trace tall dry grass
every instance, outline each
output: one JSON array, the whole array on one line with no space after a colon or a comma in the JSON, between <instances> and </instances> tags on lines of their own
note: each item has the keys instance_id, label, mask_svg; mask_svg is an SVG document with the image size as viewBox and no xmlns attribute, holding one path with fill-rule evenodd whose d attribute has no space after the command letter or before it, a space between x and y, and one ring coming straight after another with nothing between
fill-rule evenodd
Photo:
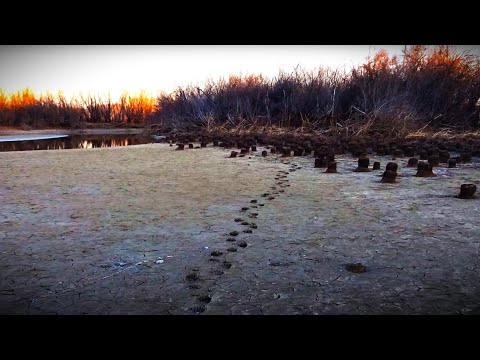
<instances>
[{"instance_id":1,"label":"tall dry grass","mask_svg":"<svg viewBox=\"0 0 480 360\"><path fill-rule=\"evenodd\" d=\"M404 48L401 58L391 56L384 50L379 51L362 65L348 72L321 68L315 72L296 69L290 73L281 72L271 80L260 75L235 76L215 82L209 81L200 86L192 85L178 88L174 93L161 95L157 100L157 107L150 118L149 122L176 127L197 127L237 131L249 126L260 126L303 129L312 131L323 129L356 135L369 134L385 134L391 136L402 136L426 126L433 129L446 128L463 131L480 127L478 102L480 95L480 58L467 52L460 52L451 46L440 46L430 47L415 45Z\"/></svg>"},{"instance_id":2,"label":"tall dry grass","mask_svg":"<svg viewBox=\"0 0 480 360\"><path fill-rule=\"evenodd\" d=\"M102 99L97 96L83 96L78 99L68 100L60 93L55 96L48 94L36 97L31 89L27 88L17 93L9 95L0 90L0 126L30 128L60 127L71 128L78 128L90 126L137 126L144 125L147 117L152 113L155 107L155 99L142 92L136 95L122 94L118 102L113 102L110 98Z\"/></svg>"}]
</instances>

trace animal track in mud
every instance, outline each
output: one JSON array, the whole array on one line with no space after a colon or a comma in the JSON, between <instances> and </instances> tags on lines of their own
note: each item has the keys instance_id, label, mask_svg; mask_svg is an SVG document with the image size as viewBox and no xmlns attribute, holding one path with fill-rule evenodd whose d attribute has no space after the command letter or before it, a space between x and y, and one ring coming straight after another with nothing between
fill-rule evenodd
<instances>
[{"instance_id":1,"label":"animal track in mud","mask_svg":"<svg viewBox=\"0 0 480 360\"><path fill-rule=\"evenodd\" d=\"M235 238L241 233L235 230L230 232L226 241L231 242L233 246L229 246L223 251L214 250L210 254L209 261L214 266L210 267L210 273L217 276L221 276L225 274L223 270L232 268L232 263L224 259L224 253L234 255L238 252L238 248L246 248L248 245L246 241ZM277 181L277 185L269 187L272 192L266 192L259 196L267 199L264 200L272 200L281 193L285 192L284 188L291 185L288 184L287 174L296 170L295 165L291 165L290 171L279 171L275 178ZM237 216L233 221L244 226L249 227L241 232L248 234L253 233L252 229L256 229L259 227L256 223L245 220ZM240 212L246 212L266 205L265 203L261 203L256 199L250 199L250 206L245 206L241 208ZM189 282L196 282L200 277L198 268L192 268L190 273L186 277ZM189 308L190 311L196 314L206 311L206 306L194 306ZM211 295L203 295L196 298L198 301L206 304L211 301ZM257 218L259 214L258 212L250 212L247 218ZM200 289L200 285L192 284L188 286L191 289ZM210 294L212 289L206 289ZM220 265L214 265L216 263Z\"/></svg>"},{"instance_id":2,"label":"animal track in mud","mask_svg":"<svg viewBox=\"0 0 480 360\"><path fill-rule=\"evenodd\" d=\"M202 313L206 311L206 308L203 306L196 306L189 308L189 311L194 312L192 313L197 314Z\"/></svg>"},{"instance_id":3,"label":"animal track in mud","mask_svg":"<svg viewBox=\"0 0 480 360\"><path fill-rule=\"evenodd\" d=\"M211 296L207 295L202 295L204 296L199 296L198 299L200 302L209 303L211 302Z\"/></svg>"},{"instance_id":4,"label":"animal track in mud","mask_svg":"<svg viewBox=\"0 0 480 360\"><path fill-rule=\"evenodd\" d=\"M186 280L191 281L195 281L199 279L199 273L197 271L194 271L190 272L190 273L186 275Z\"/></svg>"}]
</instances>

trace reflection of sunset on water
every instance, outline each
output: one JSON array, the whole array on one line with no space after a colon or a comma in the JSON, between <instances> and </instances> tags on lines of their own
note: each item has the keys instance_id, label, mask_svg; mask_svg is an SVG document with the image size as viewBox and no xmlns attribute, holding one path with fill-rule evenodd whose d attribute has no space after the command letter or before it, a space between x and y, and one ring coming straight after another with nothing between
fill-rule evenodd
<instances>
[{"instance_id":1,"label":"reflection of sunset on water","mask_svg":"<svg viewBox=\"0 0 480 360\"><path fill-rule=\"evenodd\" d=\"M0 142L0 151L16 151L39 150L72 149L89 149L96 148L119 147L124 146L144 144L153 142L153 137L142 135L113 135L99 136L77 135L73 135L65 138L60 138L37 140Z\"/></svg>"}]
</instances>

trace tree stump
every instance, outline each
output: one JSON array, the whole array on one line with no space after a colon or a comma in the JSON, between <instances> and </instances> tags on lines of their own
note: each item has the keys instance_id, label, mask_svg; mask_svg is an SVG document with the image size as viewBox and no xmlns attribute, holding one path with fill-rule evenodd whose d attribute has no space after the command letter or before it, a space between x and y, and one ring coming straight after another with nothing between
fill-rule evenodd
<instances>
[{"instance_id":1,"label":"tree stump","mask_svg":"<svg viewBox=\"0 0 480 360\"><path fill-rule=\"evenodd\" d=\"M294 156L302 156L304 152L304 149L302 148L295 148L294 151Z\"/></svg>"},{"instance_id":2,"label":"tree stump","mask_svg":"<svg viewBox=\"0 0 480 360\"><path fill-rule=\"evenodd\" d=\"M369 166L369 158L367 157L362 157L358 158L358 167L353 171L358 172L368 172L370 171Z\"/></svg>"},{"instance_id":3,"label":"tree stump","mask_svg":"<svg viewBox=\"0 0 480 360\"><path fill-rule=\"evenodd\" d=\"M328 164L327 161L328 160L324 157L320 157L322 158L315 158L315 162L314 167L317 168L326 168Z\"/></svg>"},{"instance_id":4,"label":"tree stump","mask_svg":"<svg viewBox=\"0 0 480 360\"><path fill-rule=\"evenodd\" d=\"M207 147L207 143L205 142L201 142L201 148L206 148Z\"/></svg>"},{"instance_id":5,"label":"tree stump","mask_svg":"<svg viewBox=\"0 0 480 360\"><path fill-rule=\"evenodd\" d=\"M238 152L236 151L231 151L231 153L229 157L231 158L235 158L238 154Z\"/></svg>"},{"instance_id":6,"label":"tree stump","mask_svg":"<svg viewBox=\"0 0 480 360\"><path fill-rule=\"evenodd\" d=\"M190 143L188 144L189 148L189 149L193 149L194 148L194 144Z\"/></svg>"},{"instance_id":7,"label":"tree stump","mask_svg":"<svg viewBox=\"0 0 480 360\"><path fill-rule=\"evenodd\" d=\"M337 173L337 163L335 162L330 162L327 167L327 171L326 169L325 173Z\"/></svg>"},{"instance_id":8,"label":"tree stump","mask_svg":"<svg viewBox=\"0 0 480 360\"><path fill-rule=\"evenodd\" d=\"M390 163L387 163L386 167L386 171L392 171L396 173L398 168L398 164L393 162L388 162Z\"/></svg>"},{"instance_id":9,"label":"tree stump","mask_svg":"<svg viewBox=\"0 0 480 360\"><path fill-rule=\"evenodd\" d=\"M381 181L383 183L395 183L395 179L397 175L398 174L394 171L390 170L387 170L383 173Z\"/></svg>"},{"instance_id":10,"label":"tree stump","mask_svg":"<svg viewBox=\"0 0 480 360\"><path fill-rule=\"evenodd\" d=\"M213 140L213 146L215 147L219 146L219 141L217 140Z\"/></svg>"},{"instance_id":11,"label":"tree stump","mask_svg":"<svg viewBox=\"0 0 480 360\"><path fill-rule=\"evenodd\" d=\"M458 197L462 199L473 199L477 188L476 189L476 185L472 184L462 184L461 186L460 193Z\"/></svg>"},{"instance_id":12,"label":"tree stump","mask_svg":"<svg viewBox=\"0 0 480 360\"><path fill-rule=\"evenodd\" d=\"M433 177L437 175L433 173L433 168L431 164L426 163L422 161L419 161L417 167L417 172L415 176L420 177Z\"/></svg>"},{"instance_id":13,"label":"tree stump","mask_svg":"<svg viewBox=\"0 0 480 360\"><path fill-rule=\"evenodd\" d=\"M257 150L256 146L251 146L251 150L252 152L256 152Z\"/></svg>"},{"instance_id":14,"label":"tree stump","mask_svg":"<svg viewBox=\"0 0 480 360\"><path fill-rule=\"evenodd\" d=\"M432 165L432 167L437 166L438 166L440 162L439 160L439 156L433 155L429 157L428 158L428 163Z\"/></svg>"},{"instance_id":15,"label":"tree stump","mask_svg":"<svg viewBox=\"0 0 480 360\"><path fill-rule=\"evenodd\" d=\"M373 165L373 170L380 170L380 164L381 166L380 162L374 162Z\"/></svg>"},{"instance_id":16,"label":"tree stump","mask_svg":"<svg viewBox=\"0 0 480 360\"><path fill-rule=\"evenodd\" d=\"M265 150L262 151L262 156L265 157L267 156L268 152Z\"/></svg>"},{"instance_id":17,"label":"tree stump","mask_svg":"<svg viewBox=\"0 0 480 360\"><path fill-rule=\"evenodd\" d=\"M285 147L283 148L282 149L282 157L287 157L291 156L291 148L289 147Z\"/></svg>"},{"instance_id":18,"label":"tree stump","mask_svg":"<svg viewBox=\"0 0 480 360\"><path fill-rule=\"evenodd\" d=\"M184 150L184 146L186 145L182 144L176 144L177 146L178 147L174 150Z\"/></svg>"},{"instance_id":19,"label":"tree stump","mask_svg":"<svg viewBox=\"0 0 480 360\"><path fill-rule=\"evenodd\" d=\"M408 160L407 168L408 167L417 167L418 165L418 159L413 157Z\"/></svg>"}]
</instances>

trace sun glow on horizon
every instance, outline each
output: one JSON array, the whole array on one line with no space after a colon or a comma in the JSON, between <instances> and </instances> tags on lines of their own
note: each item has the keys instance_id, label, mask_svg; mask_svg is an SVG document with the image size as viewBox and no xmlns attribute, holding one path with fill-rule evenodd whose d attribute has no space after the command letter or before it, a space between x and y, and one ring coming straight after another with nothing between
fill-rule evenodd
<instances>
[{"instance_id":1,"label":"sun glow on horizon","mask_svg":"<svg viewBox=\"0 0 480 360\"><path fill-rule=\"evenodd\" d=\"M130 96L140 94L150 97L156 97L162 92L172 92L179 86L185 86L191 84L200 85L208 80L228 79L230 75L261 75L274 78L281 70L289 72L298 67L307 70L314 70L320 67L328 67L348 70L363 63L368 56L381 49L386 49L391 55L399 55L404 45L309 45L273 46L269 45L239 46L167 46L161 45L143 46L62 46L55 46L0 46L0 88L7 94L15 94L28 87L37 97L49 94L54 96L63 95L67 100L94 97L105 99L109 97L114 102L118 101L122 94L128 93Z\"/></svg>"}]
</instances>

